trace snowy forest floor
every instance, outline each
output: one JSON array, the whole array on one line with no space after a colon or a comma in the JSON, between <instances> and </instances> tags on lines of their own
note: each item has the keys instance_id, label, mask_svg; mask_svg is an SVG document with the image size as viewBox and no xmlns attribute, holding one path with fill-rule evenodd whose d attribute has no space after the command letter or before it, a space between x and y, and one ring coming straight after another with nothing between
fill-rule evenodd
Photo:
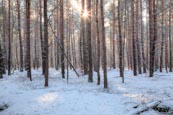
<instances>
[{"instance_id":1,"label":"snowy forest floor","mask_svg":"<svg viewBox=\"0 0 173 115\"><path fill-rule=\"evenodd\" d=\"M32 83L26 76L26 72L20 72L16 71L10 76L4 75L4 79L0 79L0 105L5 104L9 106L6 110L0 111L0 115L125 115L136 108L132 107L138 106L136 105L143 106L148 103L154 101L161 101L161 105L170 106L173 110L173 73L162 73L156 72L154 78L149 78L147 74L140 75L134 78L132 71L125 70L125 83L123 84L121 83L121 79L119 76L119 70L108 70L108 90L104 90L103 85L103 76L102 79L101 85L97 86L97 76L94 72L94 83L87 83L88 76L82 76L78 78L72 70L70 70L69 75L69 83L67 84L66 80L61 78L61 72L50 68L49 75L49 87L47 88L44 87L44 78L41 69L37 70L32 70L32 75L33 79ZM150 108L148 111L142 113L141 115L163 115ZM166 115L171 115L169 114L163 114Z\"/></svg>"}]
</instances>

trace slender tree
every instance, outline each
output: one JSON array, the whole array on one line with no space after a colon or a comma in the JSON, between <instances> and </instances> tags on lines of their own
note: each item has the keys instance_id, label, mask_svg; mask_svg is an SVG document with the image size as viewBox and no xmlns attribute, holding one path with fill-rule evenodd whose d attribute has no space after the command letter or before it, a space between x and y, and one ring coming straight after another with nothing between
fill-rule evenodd
<instances>
[{"instance_id":1,"label":"slender tree","mask_svg":"<svg viewBox=\"0 0 173 115\"><path fill-rule=\"evenodd\" d=\"M142 3L143 5L142 0L140 0L140 6L141 20L141 41L142 47L141 45L142 55L142 61L143 69L143 73L146 73L146 62L145 57L144 44L144 34L143 30L144 32L143 19L143 12Z\"/></svg>"},{"instance_id":2,"label":"slender tree","mask_svg":"<svg viewBox=\"0 0 173 115\"><path fill-rule=\"evenodd\" d=\"M102 63L103 67L104 81L104 88L108 88L107 77L107 64L106 49L106 45L105 34L104 19L104 13L103 4L104 0L100 0L100 4L101 18L101 28L102 42L102 52L103 50L102 57L102 61L103 65Z\"/></svg>"},{"instance_id":3,"label":"slender tree","mask_svg":"<svg viewBox=\"0 0 173 115\"><path fill-rule=\"evenodd\" d=\"M161 43L161 49L160 62L160 72L162 72L163 64L163 56L164 42L164 37L165 39L164 30L164 26L163 28L164 22L164 14L163 12L162 15L161 22L162 28L161 26L162 32L161 31L162 35L161 40L162 38ZM164 0L162 0L161 4L162 2L162 12L164 11Z\"/></svg>"},{"instance_id":4,"label":"slender tree","mask_svg":"<svg viewBox=\"0 0 173 115\"><path fill-rule=\"evenodd\" d=\"M139 29L139 0L136 0L136 36L137 46L137 50L138 56L137 54L138 58L138 73L141 74L142 74L141 63L141 54L140 51L141 53L140 46L140 42L141 44L138 32L140 31L138 31Z\"/></svg>"},{"instance_id":5,"label":"slender tree","mask_svg":"<svg viewBox=\"0 0 173 115\"><path fill-rule=\"evenodd\" d=\"M47 0L44 0L44 41L45 41L44 45L45 49L44 47L45 51L45 87L48 87L48 78L49 70L48 72L49 66L48 60L49 62L48 53L48 24L47 9Z\"/></svg>"},{"instance_id":6,"label":"slender tree","mask_svg":"<svg viewBox=\"0 0 173 115\"><path fill-rule=\"evenodd\" d=\"M135 33L134 24L135 26L134 19L134 0L132 0L131 5L131 13L132 17L131 15L132 20L131 18L132 22L132 44L133 48L132 46L133 52L133 68L134 76L137 76L137 67L136 58L137 60L136 55L136 46L135 37Z\"/></svg>"},{"instance_id":7,"label":"slender tree","mask_svg":"<svg viewBox=\"0 0 173 115\"><path fill-rule=\"evenodd\" d=\"M115 0L113 0L113 28L112 32L113 36L112 35L113 43L113 66L114 70L116 67L115 54Z\"/></svg>"},{"instance_id":8,"label":"slender tree","mask_svg":"<svg viewBox=\"0 0 173 115\"><path fill-rule=\"evenodd\" d=\"M100 85L100 39L99 26L99 17L98 13L99 15L98 9L99 11L99 5L98 0L96 0L96 23L97 37L97 70L98 68L97 72L97 76L98 80L97 79L97 84Z\"/></svg>"},{"instance_id":9,"label":"slender tree","mask_svg":"<svg viewBox=\"0 0 173 115\"><path fill-rule=\"evenodd\" d=\"M118 24L119 38L119 63L120 73L120 77L122 77L122 81L124 84L124 73L123 60L123 44L121 32L121 21L120 10L121 12L120 8L121 8L120 4L120 0L118 0Z\"/></svg>"},{"instance_id":10,"label":"slender tree","mask_svg":"<svg viewBox=\"0 0 173 115\"><path fill-rule=\"evenodd\" d=\"M88 65L89 63L89 71L88 75L89 73L88 82L93 82L93 71L92 56L92 48L91 33L91 0L87 0L87 6L88 16L86 24L87 35L88 39L88 47L89 59L88 63L89 61Z\"/></svg>"},{"instance_id":11,"label":"slender tree","mask_svg":"<svg viewBox=\"0 0 173 115\"><path fill-rule=\"evenodd\" d=\"M41 50L42 54L41 52L42 56L41 54L42 58L42 73L45 74L45 67L44 69L45 65L45 56L44 58L45 52L44 53L45 48L44 50L44 45L45 41L44 43L43 33L42 30L43 32L42 25L43 27L42 20L42 0L40 0L39 3L39 8L40 20L39 18L40 24L40 36L41 46Z\"/></svg>"},{"instance_id":12,"label":"slender tree","mask_svg":"<svg viewBox=\"0 0 173 115\"><path fill-rule=\"evenodd\" d=\"M61 49L61 69L62 77L64 80L65 76L65 66L64 62L65 64L64 55L64 1L62 0L60 0L60 6L61 4L60 11L60 32L61 46L62 46Z\"/></svg>"},{"instance_id":13,"label":"slender tree","mask_svg":"<svg viewBox=\"0 0 173 115\"><path fill-rule=\"evenodd\" d=\"M155 47L157 34L157 30L156 26L157 22L157 15L155 15L156 13L156 5L155 0L151 0L150 2L149 0L149 24L150 38L150 70L149 77L153 77L154 71L155 54Z\"/></svg>"},{"instance_id":14,"label":"slender tree","mask_svg":"<svg viewBox=\"0 0 173 115\"><path fill-rule=\"evenodd\" d=\"M30 78L31 82L32 81L31 70L31 63L30 48L30 0L26 0L26 63L27 77Z\"/></svg>"},{"instance_id":15,"label":"slender tree","mask_svg":"<svg viewBox=\"0 0 173 115\"><path fill-rule=\"evenodd\" d=\"M8 75L11 75L11 0L8 0Z\"/></svg>"},{"instance_id":16,"label":"slender tree","mask_svg":"<svg viewBox=\"0 0 173 115\"><path fill-rule=\"evenodd\" d=\"M172 31L171 27L172 23L171 24L172 16L172 9L171 11L172 5L172 0L170 0L169 3L170 6L168 7L170 7L169 12L169 54L170 58L169 56L170 61L169 64L170 62L169 67L169 71L172 72L172 34L171 36Z\"/></svg>"},{"instance_id":17,"label":"slender tree","mask_svg":"<svg viewBox=\"0 0 173 115\"><path fill-rule=\"evenodd\" d=\"M20 69L21 73L23 70L23 46L22 42L21 29L21 22L20 9L20 2L21 1L17 0L17 4L18 18L18 32L19 38L20 52Z\"/></svg>"}]
</instances>

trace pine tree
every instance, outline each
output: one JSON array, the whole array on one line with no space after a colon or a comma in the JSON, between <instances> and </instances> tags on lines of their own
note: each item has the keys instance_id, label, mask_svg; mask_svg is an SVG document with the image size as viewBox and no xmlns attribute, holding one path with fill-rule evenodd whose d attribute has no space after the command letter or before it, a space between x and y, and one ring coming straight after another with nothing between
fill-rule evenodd
<instances>
[{"instance_id":1,"label":"pine tree","mask_svg":"<svg viewBox=\"0 0 173 115\"><path fill-rule=\"evenodd\" d=\"M31 70L31 63L30 48L30 0L26 0L26 63L27 77L30 78L31 82L32 81Z\"/></svg>"},{"instance_id":2,"label":"pine tree","mask_svg":"<svg viewBox=\"0 0 173 115\"><path fill-rule=\"evenodd\" d=\"M101 33L102 37L101 35L102 39L102 52L103 50L102 57L102 62L103 68L104 82L104 88L108 88L107 75L107 60L106 53L107 55L106 50L106 45L105 34L104 19L104 13L103 4L104 0L100 0L100 4L101 18Z\"/></svg>"},{"instance_id":3,"label":"pine tree","mask_svg":"<svg viewBox=\"0 0 173 115\"><path fill-rule=\"evenodd\" d=\"M121 12L120 7L120 0L118 0L118 24L119 38L119 63L120 73L120 77L122 77L122 81L124 84L124 73L123 60L123 44L121 32L121 21L119 20L121 20L120 16L121 18L120 14L120 10Z\"/></svg>"},{"instance_id":4,"label":"pine tree","mask_svg":"<svg viewBox=\"0 0 173 115\"><path fill-rule=\"evenodd\" d=\"M18 32L19 38L20 52L20 70L22 73L23 69L23 46L22 42L21 29L21 22L20 9L20 1L19 0L15 1L17 2L17 6L18 16Z\"/></svg>"},{"instance_id":5,"label":"pine tree","mask_svg":"<svg viewBox=\"0 0 173 115\"><path fill-rule=\"evenodd\" d=\"M65 67L64 52L65 52L64 49L64 3L63 2L65 1L61 0L60 1L60 6L61 4L60 11L60 32L61 46L61 70L63 80L65 77Z\"/></svg>"},{"instance_id":6,"label":"pine tree","mask_svg":"<svg viewBox=\"0 0 173 115\"><path fill-rule=\"evenodd\" d=\"M8 0L8 75L11 75L11 0Z\"/></svg>"},{"instance_id":7,"label":"pine tree","mask_svg":"<svg viewBox=\"0 0 173 115\"><path fill-rule=\"evenodd\" d=\"M99 14L98 16L99 12L98 13L99 9L99 5L98 0L96 0L96 23L97 37L97 75L98 81L97 79L97 84L100 85L100 39L99 26Z\"/></svg>"},{"instance_id":8,"label":"pine tree","mask_svg":"<svg viewBox=\"0 0 173 115\"><path fill-rule=\"evenodd\" d=\"M134 16L134 0L132 0L131 5L131 13L132 17L131 15L132 20L131 18L132 22L132 44L133 48L132 46L133 52L133 68L134 76L137 76L137 65L136 60L137 62L136 58L137 60L136 55L136 47L135 36L135 32L134 25L135 27L134 19L135 21Z\"/></svg>"},{"instance_id":9,"label":"pine tree","mask_svg":"<svg viewBox=\"0 0 173 115\"><path fill-rule=\"evenodd\" d=\"M88 63L89 61L88 65L89 63L89 71L88 75L89 73L88 82L93 82L93 70L92 55L92 48L91 33L91 0L87 0L87 7L88 15L86 24L86 28L87 32L86 30L87 34L88 42L88 47L89 59Z\"/></svg>"},{"instance_id":10,"label":"pine tree","mask_svg":"<svg viewBox=\"0 0 173 115\"><path fill-rule=\"evenodd\" d=\"M45 49L44 47L45 51L44 50L45 54L45 87L48 87L48 78L49 70L48 72L49 66L48 60L49 62L48 53L48 46L49 48L48 43L48 24L47 9L47 0L44 0L44 41L45 41L44 45Z\"/></svg>"}]
</instances>

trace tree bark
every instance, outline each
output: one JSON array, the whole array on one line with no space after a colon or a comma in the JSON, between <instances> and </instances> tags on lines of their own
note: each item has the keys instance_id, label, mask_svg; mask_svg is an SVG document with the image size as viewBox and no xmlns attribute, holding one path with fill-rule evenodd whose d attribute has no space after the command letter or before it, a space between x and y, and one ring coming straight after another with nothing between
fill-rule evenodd
<instances>
[{"instance_id":1,"label":"tree bark","mask_svg":"<svg viewBox=\"0 0 173 115\"><path fill-rule=\"evenodd\" d=\"M62 48L61 49L61 69L62 77L64 80L65 76L65 67L64 52L64 3L63 2L65 1L61 0L60 1L60 6L61 4L60 11L60 36Z\"/></svg>"},{"instance_id":2,"label":"tree bark","mask_svg":"<svg viewBox=\"0 0 173 115\"><path fill-rule=\"evenodd\" d=\"M87 74L89 74L88 78L88 82L93 82L93 70L92 55L92 48L91 33L91 0L87 0L87 5L88 17L86 18L88 18L86 23L86 27L87 31L86 30L87 34L88 42L88 47L89 59L88 63L89 61L88 65L89 63L89 73Z\"/></svg>"},{"instance_id":3,"label":"tree bark","mask_svg":"<svg viewBox=\"0 0 173 115\"><path fill-rule=\"evenodd\" d=\"M11 0L8 0L8 75L11 75Z\"/></svg>"},{"instance_id":4,"label":"tree bark","mask_svg":"<svg viewBox=\"0 0 173 115\"><path fill-rule=\"evenodd\" d=\"M44 42L45 49L44 47L45 51L45 87L48 87L48 78L49 70L48 72L49 66L49 62L48 64L49 60L48 55L49 54L48 49L49 45L48 47L48 24L47 9L47 0L44 0L44 38L45 44Z\"/></svg>"},{"instance_id":5,"label":"tree bark","mask_svg":"<svg viewBox=\"0 0 173 115\"><path fill-rule=\"evenodd\" d=\"M100 85L100 39L99 26L99 17L98 13L99 15L98 9L99 11L99 5L98 0L96 0L96 23L97 37L97 76L98 80L97 78L97 84Z\"/></svg>"},{"instance_id":6,"label":"tree bark","mask_svg":"<svg viewBox=\"0 0 173 115\"><path fill-rule=\"evenodd\" d=\"M132 19L132 43L133 49L132 47L133 51L133 70L134 76L137 76L137 65L136 60L137 62L136 58L137 60L136 55L136 47L135 36L135 32L134 25L135 27L134 20L134 0L132 0L131 4L131 8L132 14L131 12L132 17L131 15Z\"/></svg>"},{"instance_id":7,"label":"tree bark","mask_svg":"<svg viewBox=\"0 0 173 115\"><path fill-rule=\"evenodd\" d=\"M103 51L102 56L103 54L102 59L103 67L104 81L104 88L108 88L107 77L107 64L106 49L106 45L105 34L104 19L104 13L103 4L104 0L100 0L100 4L101 18L101 28L102 32L101 30L102 38L102 49Z\"/></svg>"},{"instance_id":8,"label":"tree bark","mask_svg":"<svg viewBox=\"0 0 173 115\"><path fill-rule=\"evenodd\" d=\"M32 81L31 70L31 63L30 48L30 0L26 0L26 63L27 77L31 79L29 80Z\"/></svg>"},{"instance_id":9,"label":"tree bark","mask_svg":"<svg viewBox=\"0 0 173 115\"><path fill-rule=\"evenodd\" d=\"M20 2L21 1L17 0L17 4L18 16L18 32L19 38L20 52L20 71L23 72L23 46L22 42L21 29L21 22L20 9Z\"/></svg>"}]
</instances>

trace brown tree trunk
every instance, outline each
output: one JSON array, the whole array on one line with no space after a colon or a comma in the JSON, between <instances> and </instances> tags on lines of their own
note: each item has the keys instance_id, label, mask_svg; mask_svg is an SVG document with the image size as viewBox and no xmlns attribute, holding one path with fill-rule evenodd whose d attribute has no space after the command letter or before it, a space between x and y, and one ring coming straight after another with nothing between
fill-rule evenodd
<instances>
[{"instance_id":1,"label":"brown tree trunk","mask_svg":"<svg viewBox=\"0 0 173 115\"><path fill-rule=\"evenodd\" d=\"M149 77L153 77L154 71L155 54L155 45L157 34L156 23L157 25L157 16L153 14L157 13L156 12L156 5L155 0L150 0L149 3L149 23L150 37L150 72Z\"/></svg>"},{"instance_id":2,"label":"brown tree trunk","mask_svg":"<svg viewBox=\"0 0 173 115\"><path fill-rule=\"evenodd\" d=\"M49 66L48 60L49 62L48 53L49 55L48 49L49 45L48 47L48 24L47 9L47 0L44 0L44 43L45 41L44 45L45 49L44 47L45 51L44 50L45 54L45 87L48 87L48 78L49 70L48 72Z\"/></svg>"},{"instance_id":3,"label":"brown tree trunk","mask_svg":"<svg viewBox=\"0 0 173 115\"><path fill-rule=\"evenodd\" d=\"M144 32L143 19L143 13L142 15L143 11L142 4L142 0L140 0L140 8L141 12L140 10L141 16L141 42L142 46L141 44L142 55L142 59L143 69L143 73L146 73L146 62L145 57L144 44L144 37L143 30Z\"/></svg>"},{"instance_id":4,"label":"brown tree trunk","mask_svg":"<svg viewBox=\"0 0 173 115\"><path fill-rule=\"evenodd\" d=\"M21 1L17 0L17 4L18 16L18 30L19 38L20 52L20 70L22 73L23 69L23 46L22 42L21 29L21 23L20 19L21 21L20 17L21 19L20 12L20 2Z\"/></svg>"},{"instance_id":5,"label":"brown tree trunk","mask_svg":"<svg viewBox=\"0 0 173 115\"><path fill-rule=\"evenodd\" d=\"M87 5L88 17L86 18L88 18L86 23L86 27L87 31L86 30L87 34L88 42L88 47L89 59L88 63L89 61L88 65L89 63L89 71L88 75L89 73L88 82L93 82L93 71L92 56L92 48L91 33L91 0L87 0Z\"/></svg>"},{"instance_id":6,"label":"brown tree trunk","mask_svg":"<svg viewBox=\"0 0 173 115\"><path fill-rule=\"evenodd\" d=\"M27 77L30 78L31 82L32 81L31 70L31 64L30 49L30 0L26 0L26 63Z\"/></svg>"},{"instance_id":7,"label":"brown tree trunk","mask_svg":"<svg viewBox=\"0 0 173 115\"><path fill-rule=\"evenodd\" d=\"M60 6L61 4L60 11L60 32L61 46L62 44L61 51L61 69L62 77L64 80L65 76L65 67L64 52L64 3L63 2L65 1L61 0L60 1Z\"/></svg>"},{"instance_id":8,"label":"brown tree trunk","mask_svg":"<svg viewBox=\"0 0 173 115\"><path fill-rule=\"evenodd\" d=\"M133 51L133 66L134 76L137 76L137 65L136 60L137 62L136 58L137 60L136 55L136 47L135 36L135 32L134 25L135 27L134 18L134 0L132 0L131 4L131 8L132 14L131 12L132 17L131 15L132 19L132 43L133 49L132 47Z\"/></svg>"},{"instance_id":9,"label":"brown tree trunk","mask_svg":"<svg viewBox=\"0 0 173 115\"><path fill-rule=\"evenodd\" d=\"M113 37L112 35L113 43L113 68L116 69L116 65L115 54L115 0L113 0L113 32L112 30Z\"/></svg>"},{"instance_id":10,"label":"brown tree trunk","mask_svg":"<svg viewBox=\"0 0 173 115\"><path fill-rule=\"evenodd\" d=\"M122 81L124 84L124 73L123 60L123 44L121 32L121 21L120 10L121 12L120 7L120 0L118 0L118 24L119 38L119 63L120 73L120 77L122 77Z\"/></svg>"},{"instance_id":11,"label":"brown tree trunk","mask_svg":"<svg viewBox=\"0 0 173 115\"><path fill-rule=\"evenodd\" d=\"M139 30L138 32L139 27L138 29L139 23L139 14L138 9L139 11L139 0L136 0L136 36L137 46L138 60L138 70L139 74L142 74L141 63L141 55L140 51L141 53L140 46L140 42L141 44L138 34Z\"/></svg>"},{"instance_id":12,"label":"brown tree trunk","mask_svg":"<svg viewBox=\"0 0 173 115\"><path fill-rule=\"evenodd\" d=\"M97 78L97 84L100 85L100 39L99 26L99 17L98 13L99 15L98 9L99 11L99 5L98 0L96 0L96 23L97 37L97 76L98 80Z\"/></svg>"},{"instance_id":13,"label":"brown tree trunk","mask_svg":"<svg viewBox=\"0 0 173 115\"><path fill-rule=\"evenodd\" d=\"M43 32L42 25L42 0L40 0L39 4L40 10L39 8L40 12L39 10L40 16L40 36L41 46L41 50L42 54L41 52L42 56L41 54L42 58L42 73L45 74L45 67L44 69L45 65L45 61L44 54L45 56L44 51L44 41L43 34L42 30Z\"/></svg>"},{"instance_id":14,"label":"brown tree trunk","mask_svg":"<svg viewBox=\"0 0 173 115\"><path fill-rule=\"evenodd\" d=\"M165 37L164 33L165 35L163 27L164 23L164 13L162 13L162 20L161 19L162 28L161 26L162 30L162 33L161 31L162 35L161 45L161 49L160 62L160 72L162 72L163 64L163 56L164 42L164 37L165 39L164 35ZM162 12L164 11L164 0L162 0Z\"/></svg>"},{"instance_id":15,"label":"brown tree trunk","mask_svg":"<svg viewBox=\"0 0 173 115\"><path fill-rule=\"evenodd\" d=\"M103 67L104 81L104 88L108 88L107 77L107 64L106 49L106 45L105 34L104 19L104 13L103 4L104 0L100 0L100 4L101 18L101 28L102 32L101 30L102 38L102 46L103 50L102 48L103 51L102 56L103 54L102 59Z\"/></svg>"},{"instance_id":16,"label":"brown tree trunk","mask_svg":"<svg viewBox=\"0 0 173 115\"><path fill-rule=\"evenodd\" d=\"M170 55L169 60L170 58L169 67L169 71L172 72L172 36L171 35L172 31L171 27L172 23L171 24L172 14L172 9L171 11L172 6L172 2L171 1L173 0L170 0L169 4L170 4L169 8L170 6L169 13L169 57Z\"/></svg>"},{"instance_id":17,"label":"brown tree trunk","mask_svg":"<svg viewBox=\"0 0 173 115\"><path fill-rule=\"evenodd\" d=\"M8 75L11 75L11 0L8 0Z\"/></svg>"}]
</instances>

